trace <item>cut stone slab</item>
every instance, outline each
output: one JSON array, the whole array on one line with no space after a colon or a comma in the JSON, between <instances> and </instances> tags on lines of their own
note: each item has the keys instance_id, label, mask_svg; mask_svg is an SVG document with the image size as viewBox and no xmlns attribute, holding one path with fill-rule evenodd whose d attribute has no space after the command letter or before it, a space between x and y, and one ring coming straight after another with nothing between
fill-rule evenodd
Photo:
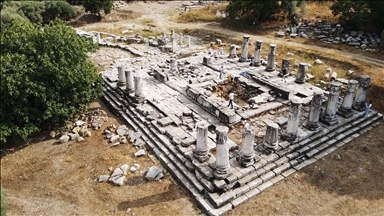
<instances>
[{"instance_id":1,"label":"cut stone slab","mask_svg":"<svg viewBox=\"0 0 384 216\"><path fill-rule=\"evenodd\" d=\"M190 146L191 144L195 144L196 142L196 138L192 137L194 136L190 136L186 138L181 141L181 145L184 147Z\"/></svg>"},{"instance_id":2,"label":"cut stone slab","mask_svg":"<svg viewBox=\"0 0 384 216\"><path fill-rule=\"evenodd\" d=\"M143 149L141 149L135 153L134 154L135 157L139 157L140 156L145 155L145 150Z\"/></svg>"},{"instance_id":3,"label":"cut stone slab","mask_svg":"<svg viewBox=\"0 0 384 216\"><path fill-rule=\"evenodd\" d=\"M120 145L120 142L115 142L117 143L112 144L112 147L116 147L116 146Z\"/></svg>"},{"instance_id":4,"label":"cut stone slab","mask_svg":"<svg viewBox=\"0 0 384 216\"><path fill-rule=\"evenodd\" d=\"M127 164L123 164L125 165L120 166L120 169L123 171L124 175L127 175L127 171L129 167Z\"/></svg>"},{"instance_id":5,"label":"cut stone slab","mask_svg":"<svg viewBox=\"0 0 384 216\"><path fill-rule=\"evenodd\" d=\"M110 139L111 144L112 143L118 140L120 136L118 135L113 135Z\"/></svg>"},{"instance_id":6,"label":"cut stone slab","mask_svg":"<svg viewBox=\"0 0 384 216\"><path fill-rule=\"evenodd\" d=\"M59 138L60 143L64 143L68 142L70 137L68 135L64 135Z\"/></svg>"},{"instance_id":7,"label":"cut stone slab","mask_svg":"<svg viewBox=\"0 0 384 216\"><path fill-rule=\"evenodd\" d=\"M101 175L100 177L99 175L98 182L105 182L111 177L108 175Z\"/></svg>"},{"instance_id":8,"label":"cut stone slab","mask_svg":"<svg viewBox=\"0 0 384 216\"><path fill-rule=\"evenodd\" d=\"M111 176L112 177L120 175L123 175L124 174L123 170L119 167L115 169Z\"/></svg>"},{"instance_id":9,"label":"cut stone slab","mask_svg":"<svg viewBox=\"0 0 384 216\"><path fill-rule=\"evenodd\" d=\"M145 177L146 178L151 181L156 181L163 177L163 175L162 170L156 167L157 166L152 166L148 171Z\"/></svg>"},{"instance_id":10,"label":"cut stone slab","mask_svg":"<svg viewBox=\"0 0 384 216\"><path fill-rule=\"evenodd\" d=\"M146 144L145 143L142 139L137 139L133 145L139 147L141 147Z\"/></svg>"},{"instance_id":11,"label":"cut stone slab","mask_svg":"<svg viewBox=\"0 0 384 216\"><path fill-rule=\"evenodd\" d=\"M136 172L140 167L140 165L138 164L133 164L130 169L131 172Z\"/></svg>"},{"instance_id":12,"label":"cut stone slab","mask_svg":"<svg viewBox=\"0 0 384 216\"><path fill-rule=\"evenodd\" d=\"M78 137L77 140L77 142L84 142L86 140L82 137Z\"/></svg>"},{"instance_id":13,"label":"cut stone slab","mask_svg":"<svg viewBox=\"0 0 384 216\"><path fill-rule=\"evenodd\" d=\"M164 117L166 118L159 119L157 122L160 126L165 127L172 124L173 122L173 120L169 117Z\"/></svg>"},{"instance_id":14,"label":"cut stone slab","mask_svg":"<svg viewBox=\"0 0 384 216\"><path fill-rule=\"evenodd\" d=\"M133 143L134 143L136 139L140 138L142 135L140 132L137 132L133 133L133 134L130 138L130 142Z\"/></svg>"}]
</instances>

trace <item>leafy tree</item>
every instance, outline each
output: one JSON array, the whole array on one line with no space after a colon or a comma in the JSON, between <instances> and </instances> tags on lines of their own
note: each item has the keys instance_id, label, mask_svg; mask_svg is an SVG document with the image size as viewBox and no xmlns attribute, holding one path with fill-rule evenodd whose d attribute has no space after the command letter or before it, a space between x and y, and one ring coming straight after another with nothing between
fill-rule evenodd
<instances>
[{"instance_id":1,"label":"leafy tree","mask_svg":"<svg viewBox=\"0 0 384 216\"><path fill-rule=\"evenodd\" d=\"M113 7L113 1L111 0L83 0L83 6L86 12L90 12L92 14L97 14L100 18L101 14L101 10L103 10L105 14L109 14L111 11Z\"/></svg>"},{"instance_id":2,"label":"leafy tree","mask_svg":"<svg viewBox=\"0 0 384 216\"><path fill-rule=\"evenodd\" d=\"M1 202L0 200L1 204L0 213L1 213L0 215L2 216L6 216L7 208L8 207L6 203L5 204L6 193L7 193L5 189L0 185L1 197Z\"/></svg>"},{"instance_id":3,"label":"leafy tree","mask_svg":"<svg viewBox=\"0 0 384 216\"><path fill-rule=\"evenodd\" d=\"M26 2L22 2L22 4L19 10L23 11L24 15L32 22L41 23L43 22L43 18L42 13L43 13L45 9L45 5L44 2L34 1L24 1Z\"/></svg>"},{"instance_id":4,"label":"leafy tree","mask_svg":"<svg viewBox=\"0 0 384 216\"><path fill-rule=\"evenodd\" d=\"M64 1L46 1L45 4L45 10L42 15L43 15L45 23L46 22L52 20L57 17L60 17L60 19L67 20L76 16L78 13L73 6L71 6L68 2Z\"/></svg>"},{"instance_id":5,"label":"leafy tree","mask_svg":"<svg viewBox=\"0 0 384 216\"><path fill-rule=\"evenodd\" d=\"M96 98L102 95L102 77L96 73L96 69L92 63L87 60L87 51L94 51L97 47L91 40L78 36L72 28L67 27L63 21L56 19L43 27L39 24L34 24L29 21L14 21L11 25L0 32L1 40L0 49L2 49L0 61L1 74L0 111L1 118L0 127L0 144L4 143L11 138L21 138L26 139L28 135L38 131L41 124L54 123L63 123Z\"/></svg>"},{"instance_id":6,"label":"leafy tree","mask_svg":"<svg viewBox=\"0 0 384 216\"><path fill-rule=\"evenodd\" d=\"M250 1L238 0L231 0L227 8L228 16L232 19L238 16L248 15L252 16L255 21L259 20L261 21L265 20L271 16L278 8L278 2L280 1L272 0L265 1L263 0L254 0Z\"/></svg>"},{"instance_id":7,"label":"leafy tree","mask_svg":"<svg viewBox=\"0 0 384 216\"><path fill-rule=\"evenodd\" d=\"M384 27L384 15L383 17L384 9L384 5L382 1L366 0L344 0L340 1L335 1L331 8L333 15L340 15L340 21L352 26L359 27L363 26L372 21L379 26L377 26L381 31Z\"/></svg>"},{"instance_id":8,"label":"leafy tree","mask_svg":"<svg viewBox=\"0 0 384 216\"><path fill-rule=\"evenodd\" d=\"M282 0L281 5L281 6L286 14L287 13L289 18L290 18L297 15L297 8L299 7L303 9L305 9L306 2L304 1L306 0Z\"/></svg>"}]
</instances>

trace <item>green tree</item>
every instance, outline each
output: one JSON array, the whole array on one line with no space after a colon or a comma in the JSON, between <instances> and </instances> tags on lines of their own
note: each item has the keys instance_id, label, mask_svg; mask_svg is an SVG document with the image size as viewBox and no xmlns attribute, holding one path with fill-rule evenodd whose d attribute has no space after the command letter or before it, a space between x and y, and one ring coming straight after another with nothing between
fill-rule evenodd
<instances>
[{"instance_id":1,"label":"green tree","mask_svg":"<svg viewBox=\"0 0 384 216\"><path fill-rule=\"evenodd\" d=\"M2 216L6 216L7 208L8 207L6 202L5 201L6 195L6 191L0 184L1 198L1 202L0 200L1 204L0 213L1 213L0 215Z\"/></svg>"},{"instance_id":2,"label":"green tree","mask_svg":"<svg viewBox=\"0 0 384 216\"><path fill-rule=\"evenodd\" d=\"M97 14L100 18L101 14L102 9L103 10L105 14L109 14L111 11L113 7L113 1L111 0L83 0L82 3L83 6L86 12L90 12L92 14Z\"/></svg>"},{"instance_id":3,"label":"green tree","mask_svg":"<svg viewBox=\"0 0 384 216\"><path fill-rule=\"evenodd\" d=\"M14 21L11 25L0 32L1 40L0 49L2 50L0 61L1 74L0 111L1 118L0 127L0 143L4 143L11 138L21 138L26 139L28 135L38 131L42 124L52 123L63 123L95 99L102 95L102 77L98 75L93 64L87 60L87 51L94 51L97 47L91 40L78 36L72 28L66 26L64 21L56 19L43 27L39 24L34 24L29 21Z\"/></svg>"},{"instance_id":4,"label":"green tree","mask_svg":"<svg viewBox=\"0 0 384 216\"><path fill-rule=\"evenodd\" d=\"M361 27L369 23L373 23L377 25L379 31L384 28L384 5L382 1L366 0L343 0L341 1L335 1L331 8L333 15L340 15L340 21L345 23L351 26L357 27Z\"/></svg>"},{"instance_id":5,"label":"green tree","mask_svg":"<svg viewBox=\"0 0 384 216\"><path fill-rule=\"evenodd\" d=\"M238 0L231 0L228 6L226 11L227 11L230 18L233 19L237 16L242 16L246 15L250 16L256 21L261 21L265 20L271 16L278 8L278 2L280 1L272 0L267 0L269 1L261 0L254 0L250 1Z\"/></svg>"}]
</instances>

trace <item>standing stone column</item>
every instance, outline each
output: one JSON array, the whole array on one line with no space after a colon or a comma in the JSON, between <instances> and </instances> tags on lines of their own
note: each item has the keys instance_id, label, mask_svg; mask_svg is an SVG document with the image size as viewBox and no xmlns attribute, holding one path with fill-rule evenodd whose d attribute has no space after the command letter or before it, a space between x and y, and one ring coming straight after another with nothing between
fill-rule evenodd
<instances>
[{"instance_id":1,"label":"standing stone column","mask_svg":"<svg viewBox=\"0 0 384 216\"><path fill-rule=\"evenodd\" d=\"M236 49L237 45L233 44L230 46L230 51L229 58L237 58Z\"/></svg>"},{"instance_id":2,"label":"standing stone column","mask_svg":"<svg viewBox=\"0 0 384 216\"><path fill-rule=\"evenodd\" d=\"M194 154L193 154L195 158L199 160L201 163L206 161L208 160L210 155L208 153L207 136L208 138L208 124L206 123L202 122L197 125L197 134L196 147L193 151Z\"/></svg>"},{"instance_id":3,"label":"standing stone column","mask_svg":"<svg viewBox=\"0 0 384 216\"><path fill-rule=\"evenodd\" d=\"M243 38L242 50L241 57L239 61L242 62L246 62L248 58L248 45L250 36L248 35L244 35Z\"/></svg>"},{"instance_id":4,"label":"standing stone column","mask_svg":"<svg viewBox=\"0 0 384 216\"><path fill-rule=\"evenodd\" d=\"M328 125L333 125L339 122L338 116L336 115L338 102L340 91L342 84L338 82L331 82L330 85L330 87L328 99L326 108L325 113L321 118L321 121L327 124Z\"/></svg>"},{"instance_id":5,"label":"standing stone column","mask_svg":"<svg viewBox=\"0 0 384 216\"><path fill-rule=\"evenodd\" d=\"M306 128L312 131L316 131L322 128L319 122L321 113L322 101L322 99L323 93L319 92L315 92L313 97L311 101L310 109L309 113L308 120L304 126Z\"/></svg>"},{"instance_id":6,"label":"standing stone column","mask_svg":"<svg viewBox=\"0 0 384 216\"><path fill-rule=\"evenodd\" d=\"M175 34L173 28L171 31L172 48L172 52L176 52L177 48L177 42Z\"/></svg>"},{"instance_id":7,"label":"standing stone column","mask_svg":"<svg viewBox=\"0 0 384 216\"><path fill-rule=\"evenodd\" d=\"M338 109L337 114L338 114L346 118L351 117L353 114L352 106L354 97L354 95L358 82L359 81L354 80L350 80L348 83L348 87L345 93L341 107Z\"/></svg>"},{"instance_id":8,"label":"standing stone column","mask_svg":"<svg viewBox=\"0 0 384 216\"><path fill-rule=\"evenodd\" d=\"M288 58L284 58L282 61L282 65L280 73L277 75L282 77L289 73L290 61L292 59Z\"/></svg>"},{"instance_id":9,"label":"standing stone column","mask_svg":"<svg viewBox=\"0 0 384 216\"><path fill-rule=\"evenodd\" d=\"M125 68L122 64L121 66L118 66L118 86L122 86L120 87L126 86L126 81Z\"/></svg>"},{"instance_id":10,"label":"standing stone column","mask_svg":"<svg viewBox=\"0 0 384 216\"><path fill-rule=\"evenodd\" d=\"M227 177L231 174L230 170L229 157L229 147L227 143L227 139L228 127L224 126L217 126L216 129L216 167L214 173L215 178L218 179L223 179Z\"/></svg>"},{"instance_id":11,"label":"standing stone column","mask_svg":"<svg viewBox=\"0 0 384 216\"><path fill-rule=\"evenodd\" d=\"M126 72L125 70L126 78L126 92L129 93L134 91L134 86L133 71L129 70L127 70Z\"/></svg>"},{"instance_id":12,"label":"standing stone column","mask_svg":"<svg viewBox=\"0 0 384 216\"><path fill-rule=\"evenodd\" d=\"M267 126L266 134L264 140L263 145L267 153L269 154L277 150L278 146L278 131L279 127L278 124L274 123L268 123Z\"/></svg>"},{"instance_id":13,"label":"standing stone column","mask_svg":"<svg viewBox=\"0 0 384 216\"><path fill-rule=\"evenodd\" d=\"M305 79L308 68L308 64L306 63L300 63L296 79L295 78L295 82L300 84L305 83Z\"/></svg>"},{"instance_id":14,"label":"standing stone column","mask_svg":"<svg viewBox=\"0 0 384 216\"><path fill-rule=\"evenodd\" d=\"M367 90L369 86L370 82L370 77L367 75L362 75L359 82L359 87L355 97L352 108L358 111L364 111L365 109L365 102Z\"/></svg>"},{"instance_id":15,"label":"standing stone column","mask_svg":"<svg viewBox=\"0 0 384 216\"><path fill-rule=\"evenodd\" d=\"M191 45L191 38L192 37L188 36L188 47L192 46Z\"/></svg>"},{"instance_id":16,"label":"standing stone column","mask_svg":"<svg viewBox=\"0 0 384 216\"><path fill-rule=\"evenodd\" d=\"M301 98L297 97L293 97L293 98L291 101L290 110L288 118L287 126L286 131L283 137L285 140L294 142L296 140L299 126L299 121L300 113L302 102Z\"/></svg>"},{"instance_id":17,"label":"standing stone column","mask_svg":"<svg viewBox=\"0 0 384 216\"><path fill-rule=\"evenodd\" d=\"M240 159L240 163L243 167L247 167L250 166L255 163L255 154L253 148L255 132L256 128L253 126L248 126L243 129L242 136L242 142ZM258 158L257 156L258 160L260 160L259 156Z\"/></svg>"},{"instance_id":18,"label":"standing stone column","mask_svg":"<svg viewBox=\"0 0 384 216\"><path fill-rule=\"evenodd\" d=\"M180 45L183 45L183 35L181 32L179 35L179 41Z\"/></svg>"},{"instance_id":19,"label":"standing stone column","mask_svg":"<svg viewBox=\"0 0 384 216\"><path fill-rule=\"evenodd\" d=\"M257 39L255 49L255 53L253 61L253 66L260 66L261 64L261 53L262 45L262 41L258 40Z\"/></svg>"},{"instance_id":20,"label":"standing stone column","mask_svg":"<svg viewBox=\"0 0 384 216\"><path fill-rule=\"evenodd\" d=\"M178 72L176 59L175 58L171 58L170 61L170 72L173 73L177 73Z\"/></svg>"},{"instance_id":21,"label":"standing stone column","mask_svg":"<svg viewBox=\"0 0 384 216\"><path fill-rule=\"evenodd\" d=\"M141 76L137 75L136 75L134 79L135 83L135 97L137 101L141 101L144 97L143 92L143 81Z\"/></svg>"},{"instance_id":22,"label":"standing stone column","mask_svg":"<svg viewBox=\"0 0 384 216\"><path fill-rule=\"evenodd\" d=\"M269 51L267 64L266 71L274 71L275 69L275 60L276 48L277 48L276 44L270 44L270 49Z\"/></svg>"},{"instance_id":23,"label":"standing stone column","mask_svg":"<svg viewBox=\"0 0 384 216\"><path fill-rule=\"evenodd\" d=\"M100 32L97 32L96 37L97 44L101 44L101 39Z\"/></svg>"}]
</instances>

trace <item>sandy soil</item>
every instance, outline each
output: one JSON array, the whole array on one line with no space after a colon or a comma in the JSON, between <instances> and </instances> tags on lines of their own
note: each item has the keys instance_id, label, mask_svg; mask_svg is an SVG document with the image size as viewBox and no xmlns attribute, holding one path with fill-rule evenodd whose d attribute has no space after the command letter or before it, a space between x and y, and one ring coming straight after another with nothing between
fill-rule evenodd
<instances>
[{"instance_id":1,"label":"sandy soil","mask_svg":"<svg viewBox=\"0 0 384 216\"><path fill-rule=\"evenodd\" d=\"M8 215L126 215L129 208L129 215L196 215L201 214L188 191L174 183L168 173L159 182L149 182L144 177L147 170L154 165L161 167L159 163L146 156L137 158L132 155L136 150L130 143L112 148L102 134L103 129L112 124L124 124L109 112L101 100L97 100L90 108L100 108L108 111L109 120L101 130L93 131L92 136L82 143L71 142L59 145L56 140L33 141L22 149L1 158L1 183L8 192L6 200L9 206ZM233 210L226 215L384 215L384 138L381 134L384 129L384 123L356 139L324 158L294 174ZM152 3L134 3L120 7L109 16L104 17L101 23L87 24L81 28L88 30L94 29L98 26L111 31L121 31L126 29L149 28L147 19L153 19L152 25L161 27L155 31L165 30L173 26L180 27L185 24L175 24L166 18L177 13L182 2L170 2L166 4ZM109 166L114 168L125 164L139 163L141 167L137 173L128 173L128 183L120 187L105 183L98 183L94 180L101 175L110 173ZM48 137L49 132L43 132L41 137ZM194 24L195 29L205 24ZM335 159L337 154L341 156L340 160Z\"/></svg>"}]
</instances>

